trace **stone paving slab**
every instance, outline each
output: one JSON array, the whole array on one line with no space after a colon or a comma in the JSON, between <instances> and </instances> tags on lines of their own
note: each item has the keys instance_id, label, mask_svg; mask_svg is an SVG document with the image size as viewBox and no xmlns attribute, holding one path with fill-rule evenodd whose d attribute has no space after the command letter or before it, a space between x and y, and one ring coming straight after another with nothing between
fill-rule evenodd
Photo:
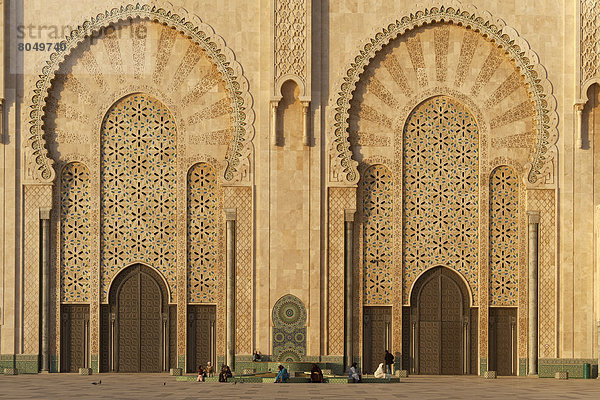
<instances>
[{"instance_id":1,"label":"stone paving slab","mask_svg":"<svg viewBox=\"0 0 600 400\"><path fill-rule=\"evenodd\" d=\"M76 374L41 374L35 375L0 376L0 399L153 399L344 399L466 399L470 398L483 399L573 399L600 398L600 380L566 380L523 378L499 378L495 380L486 380L480 377L424 376L404 378L397 384L350 384L342 385L320 384L266 384L252 383L234 384L179 382L167 374L104 374L89 376L80 376ZM100 380L101 384L92 384Z\"/></svg>"}]
</instances>

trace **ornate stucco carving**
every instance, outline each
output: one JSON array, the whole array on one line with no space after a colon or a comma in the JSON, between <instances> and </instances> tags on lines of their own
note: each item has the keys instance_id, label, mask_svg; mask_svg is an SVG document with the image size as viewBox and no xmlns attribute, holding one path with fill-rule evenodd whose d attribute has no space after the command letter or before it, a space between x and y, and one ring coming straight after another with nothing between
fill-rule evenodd
<instances>
[{"instance_id":1,"label":"ornate stucco carving","mask_svg":"<svg viewBox=\"0 0 600 400\"><path fill-rule=\"evenodd\" d=\"M552 161L556 154L557 124L556 101L552 93L552 87L547 78L546 70L539 62L538 56L529 47L528 43L500 19L494 18L487 12L479 10L473 6L463 5L457 1L447 1L442 4L434 2L418 7L416 11L386 25L361 45L359 50L339 79L339 83L335 88L336 92L331 100L332 108L331 130L329 134L330 152L329 177L330 183L337 185L355 185L359 178L356 161L352 159L349 140L348 125L349 112L353 95L362 73L379 51L391 41L408 32L424 25L442 22L461 25L489 39L506 53L506 57L514 62L524 80L533 103L532 117L535 122L536 143L531 155L526 174L526 180L529 185L541 185L548 182L546 176L553 175L554 165ZM438 53L443 54L443 47ZM488 75L482 75L482 80ZM420 83L426 77L421 77Z\"/></svg>"},{"instance_id":2,"label":"ornate stucco carving","mask_svg":"<svg viewBox=\"0 0 600 400\"><path fill-rule=\"evenodd\" d=\"M275 0L274 45L274 96L279 98L281 86L285 81L292 79L299 85L301 98L306 96L309 91L308 79L310 75L308 59L309 47L309 24L310 6L306 0Z\"/></svg>"},{"instance_id":3,"label":"ornate stucco carving","mask_svg":"<svg viewBox=\"0 0 600 400\"><path fill-rule=\"evenodd\" d=\"M581 54L581 82L584 83L593 78L600 78L600 3L596 0L581 0L580 50Z\"/></svg>"},{"instance_id":4,"label":"ornate stucco carving","mask_svg":"<svg viewBox=\"0 0 600 400\"><path fill-rule=\"evenodd\" d=\"M223 178L230 183L246 180L244 176L252 151L250 142L254 134L254 121L253 100L248 91L248 83L242 72L240 64L236 61L233 52L226 45L223 39L215 33L211 27L201 21L199 17L188 13L185 9L172 7L168 2L162 7L137 4L131 4L105 11L86 21L75 29L61 44L64 50L52 54L41 71L40 78L36 83L31 103L29 140L32 151L30 158L35 170L34 179L45 182L53 181L56 175L53 167L53 161L49 156L44 136L43 118L50 88L55 75L66 58L85 39L109 26L126 20L139 18L145 20L156 21L172 28L183 34L203 49L216 66L224 81L232 110L233 125L232 140L229 144Z\"/></svg>"}]
</instances>

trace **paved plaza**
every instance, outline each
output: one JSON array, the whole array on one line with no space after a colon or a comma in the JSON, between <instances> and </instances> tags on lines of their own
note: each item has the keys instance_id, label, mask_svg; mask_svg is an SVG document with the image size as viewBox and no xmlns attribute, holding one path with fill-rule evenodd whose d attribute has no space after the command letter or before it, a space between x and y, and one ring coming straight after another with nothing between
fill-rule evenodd
<instances>
[{"instance_id":1,"label":"paved plaza","mask_svg":"<svg viewBox=\"0 0 600 400\"><path fill-rule=\"evenodd\" d=\"M343 385L323 384L233 384L176 382L174 377L163 374L104 374L92 376L80 376L75 374L0 376L0 399L60 399L71 398L100 399L146 399L150 398L171 399L362 399L463 399L467 398L486 399L565 399L600 398L600 380L576 380L560 381L552 379L513 378L500 378L496 380L485 380L480 377L421 376L405 378L398 384L347 384Z\"/></svg>"}]
</instances>

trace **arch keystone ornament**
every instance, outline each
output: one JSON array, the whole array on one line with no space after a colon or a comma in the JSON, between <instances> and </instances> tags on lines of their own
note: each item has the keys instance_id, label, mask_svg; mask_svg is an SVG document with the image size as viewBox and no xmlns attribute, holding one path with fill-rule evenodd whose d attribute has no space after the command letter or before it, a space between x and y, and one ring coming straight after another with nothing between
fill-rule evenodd
<instances>
[{"instance_id":1,"label":"arch keystone ornament","mask_svg":"<svg viewBox=\"0 0 600 400\"><path fill-rule=\"evenodd\" d=\"M534 106L537 137L535 148L528 163L525 179L528 186L539 186L546 183L545 177L554 176L554 160L557 150L555 145L558 135L557 128L558 118L552 86L548 80L545 68L539 63L539 58L526 41L513 29L507 26L503 20L494 17L488 12L480 10L470 5L463 5L459 1L452 0L441 3L437 1L418 6L413 12L378 29L370 38L363 42L336 85L337 92L330 102L332 106L331 116L329 182L336 185L353 186L359 181L358 164L352 157L349 140L348 124L350 104L355 90L363 72L380 50L393 40L412 30L425 25L443 22L463 26L476 32L488 39L505 52L506 56L515 63L525 81Z\"/></svg>"},{"instance_id":2,"label":"arch keystone ornament","mask_svg":"<svg viewBox=\"0 0 600 400\"><path fill-rule=\"evenodd\" d=\"M232 110L233 126L233 139L229 146L226 158L226 163L222 176L227 183L236 183L244 181L246 168L243 161L251 156L252 149L250 143L254 135L254 121L253 100L248 90L248 82L243 73L242 67L235 59L234 53L226 45L222 37L214 33L212 27L201 21L199 17L189 13L183 8L176 8L168 2L161 6L137 3L125 5L105 11L85 21L70 33L60 44L61 51L52 53L44 66L35 85L34 94L31 99L30 124L28 139L32 153L31 158L36 180L49 183L55 179L56 173L53 168L53 161L49 156L46 141L44 137L44 125L43 118L52 82L61 65L76 47L86 39L112 24L133 19L141 19L164 24L184 35L203 49L216 66L224 81Z\"/></svg>"}]
</instances>

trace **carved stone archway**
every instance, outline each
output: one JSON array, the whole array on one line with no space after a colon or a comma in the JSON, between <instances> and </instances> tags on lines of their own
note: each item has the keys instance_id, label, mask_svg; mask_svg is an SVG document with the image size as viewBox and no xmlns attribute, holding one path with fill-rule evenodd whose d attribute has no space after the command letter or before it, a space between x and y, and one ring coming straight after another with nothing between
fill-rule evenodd
<instances>
[{"instance_id":1,"label":"carved stone archway","mask_svg":"<svg viewBox=\"0 0 600 400\"><path fill-rule=\"evenodd\" d=\"M356 87L364 71L378 53L393 40L409 33L419 27L436 23L447 23L463 26L494 42L518 68L533 101L537 136L535 148L530 157L526 179L528 185L538 185L547 183L545 177L554 175L554 159L556 152L557 129L558 117L556 111L556 101L552 93L552 86L548 80L545 68L540 64L538 56L515 30L509 27L500 19L492 17L488 12L482 11L471 5L464 5L457 1L452 0L444 2L432 1L409 14L386 25L363 43L352 58L335 88L336 92L331 101L333 108L329 138L330 150L328 178L331 184L353 186L359 179L356 161L352 159L352 154L349 144L349 112Z\"/></svg>"},{"instance_id":2,"label":"carved stone archway","mask_svg":"<svg viewBox=\"0 0 600 400\"><path fill-rule=\"evenodd\" d=\"M242 175L247 174L249 169L248 163L251 156L251 141L254 135L254 120L253 101L248 89L248 83L243 74L241 66L235 59L233 51L227 47L223 39L208 25L200 20L198 16L189 14L184 8L175 9L168 3L161 7L137 3L107 10L85 21L74 30L66 40L60 43L61 50L52 54L42 70L31 100L30 127L28 136L30 145L27 162L34 174L28 178L35 181L50 182L54 180L56 173L52 167L53 162L49 155L44 133L44 117L48 94L55 76L65 59L87 38L114 24L128 20L139 19L158 22L166 25L185 35L204 50L216 66L224 81L230 101L234 123L234 130L226 159L226 165L222 175L225 181L232 182L242 180Z\"/></svg>"}]
</instances>

